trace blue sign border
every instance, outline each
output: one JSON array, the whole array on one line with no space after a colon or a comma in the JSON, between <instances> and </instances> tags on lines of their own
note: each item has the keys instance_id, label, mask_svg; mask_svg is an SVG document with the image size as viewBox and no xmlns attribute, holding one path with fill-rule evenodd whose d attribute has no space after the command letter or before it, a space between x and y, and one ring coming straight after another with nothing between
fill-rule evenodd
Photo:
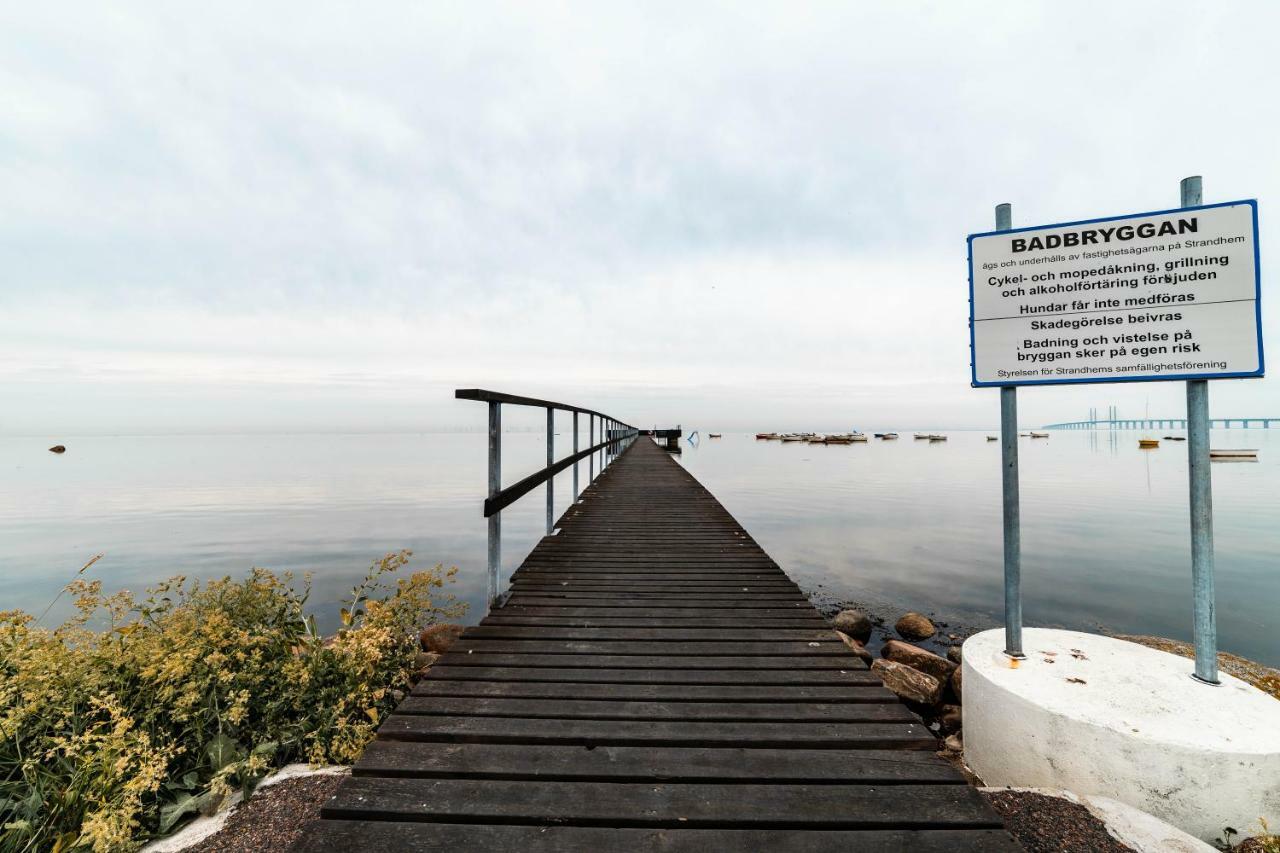
<instances>
[{"instance_id":1,"label":"blue sign border","mask_svg":"<svg viewBox=\"0 0 1280 853\"><path fill-rule=\"evenodd\" d=\"M1265 376L1265 361L1262 332L1260 252L1257 199L1245 199L1219 203L1065 222L975 233L967 236L967 258L969 270L969 327L971 367L971 387L1005 387L1029 385L1088 384L1127 382L1174 381L1209 379L1257 378ZM977 238L1064 227L1235 206L1246 205L1251 208L1253 232L1255 272L1255 312L1257 335L1258 370L1248 372L1110 377L1092 377L979 382L976 375L974 296L974 279L972 249L973 241Z\"/></svg>"}]
</instances>

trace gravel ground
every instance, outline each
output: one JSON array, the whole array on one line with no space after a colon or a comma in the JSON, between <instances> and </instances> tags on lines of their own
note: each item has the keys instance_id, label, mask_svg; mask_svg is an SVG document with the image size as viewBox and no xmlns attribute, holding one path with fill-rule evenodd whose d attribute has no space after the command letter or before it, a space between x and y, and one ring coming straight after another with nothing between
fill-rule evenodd
<instances>
[{"instance_id":1,"label":"gravel ground","mask_svg":"<svg viewBox=\"0 0 1280 853\"><path fill-rule=\"evenodd\" d=\"M339 774L290 779L261 789L246 802L238 805L230 815L223 829L187 849L184 853L262 853L286 850L300 834L304 826L319 816L320 807L347 777Z\"/></svg>"},{"instance_id":2,"label":"gravel ground","mask_svg":"<svg viewBox=\"0 0 1280 853\"><path fill-rule=\"evenodd\" d=\"M1007 828L1028 853L1132 853L1132 848L1117 841L1108 834L1104 825L1083 806L1058 798L1027 792L1000 791L982 793L1004 819Z\"/></svg>"}]
</instances>

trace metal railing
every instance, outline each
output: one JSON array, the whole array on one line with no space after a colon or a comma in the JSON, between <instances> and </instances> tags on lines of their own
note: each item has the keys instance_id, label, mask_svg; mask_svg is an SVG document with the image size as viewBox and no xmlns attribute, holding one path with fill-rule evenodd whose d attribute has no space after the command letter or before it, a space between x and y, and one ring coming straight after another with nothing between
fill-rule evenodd
<instances>
[{"instance_id":1,"label":"metal railing","mask_svg":"<svg viewBox=\"0 0 1280 853\"><path fill-rule=\"evenodd\" d=\"M554 476L572 466L574 502L581 493L579 486L579 462L588 459L588 485L596 478L596 454L600 454L600 473L638 431L634 427L608 415L582 407L480 389L457 389L455 398L488 403L488 491L482 510L488 521L487 543L488 601L490 607L499 602L501 558L501 511L542 483L546 482L546 535L554 531ZM502 404L542 408L546 409L546 467L504 488L501 483ZM573 414L573 449L571 454L557 461L554 452L554 414L557 410ZM588 416L588 447L579 450L579 414ZM598 421L600 442L595 441Z\"/></svg>"}]
</instances>

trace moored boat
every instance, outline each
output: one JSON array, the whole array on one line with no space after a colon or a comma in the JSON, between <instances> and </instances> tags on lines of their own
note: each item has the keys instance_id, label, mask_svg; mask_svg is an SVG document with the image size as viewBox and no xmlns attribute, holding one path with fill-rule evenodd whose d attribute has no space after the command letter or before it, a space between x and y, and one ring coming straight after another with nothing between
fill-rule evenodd
<instances>
[{"instance_id":1,"label":"moored boat","mask_svg":"<svg viewBox=\"0 0 1280 853\"><path fill-rule=\"evenodd\" d=\"M1153 439L1139 439L1138 446L1143 449L1151 449L1159 447L1159 440Z\"/></svg>"},{"instance_id":2,"label":"moored boat","mask_svg":"<svg viewBox=\"0 0 1280 853\"><path fill-rule=\"evenodd\" d=\"M757 433L755 437L759 440L775 440L779 438L779 434L771 432L769 433Z\"/></svg>"},{"instance_id":3,"label":"moored boat","mask_svg":"<svg viewBox=\"0 0 1280 853\"><path fill-rule=\"evenodd\" d=\"M1035 438L1048 438L1050 433L1046 432L1039 432L1033 431L1029 433L1030 437Z\"/></svg>"},{"instance_id":4,"label":"moored boat","mask_svg":"<svg viewBox=\"0 0 1280 853\"><path fill-rule=\"evenodd\" d=\"M712 439L718 439L722 438L722 434L713 433L709 433L708 436Z\"/></svg>"},{"instance_id":5,"label":"moored boat","mask_svg":"<svg viewBox=\"0 0 1280 853\"><path fill-rule=\"evenodd\" d=\"M1163 437L1164 440L1173 441L1186 441L1186 438L1182 436L1173 436L1167 435Z\"/></svg>"},{"instance_id":6,"label":"moored boat","mask_svg":"<svg viewBox=\"0 0 1280 853\"><path fill-rule=\"evenodd\" d=\"M1000 440L998 436L991 436L990 435L986 436L986 441L996 441Z\"/></svg>"},{"instance_id":7,"label":"moored boat","mask_svg":"<svg viewBox=\"0 0 1280 853\"><path fill-rule=\"evenodd\" d=\"M1210 449L1209 453L1210 459L1256 459L1258 453L1258 449Z\"/></svg>"},{"instance_id":8,"label":"moored boat","mask_svg":"<svg viewBox=\"0 0 1280 853\"><path fill-rule=\"evenodd\" d=\"M931 442L946 441L947 439L947 435L937 434L930 434L927 439Z\"/></svg>"},{"instance_id":9,"label":"moored boat","mask_svg":"<svg viewBox=\"0 0 1280 853\"><path fill-rule=\"evenodd\" d=\"M884 433L878 437L880 437L885 440L895 440L899 437L897 433Z\"/></svg>"},{"instance_id":10,"label":"moored boat","mask_svg":"<svg viewBox=\"0 0 1280 853\"><path fill-rule=\"evenodd\" d=\"M914 438L919 440L922 439L929 439L930 435L927 433L915 433Z\"/></svg>"}]
</instances>

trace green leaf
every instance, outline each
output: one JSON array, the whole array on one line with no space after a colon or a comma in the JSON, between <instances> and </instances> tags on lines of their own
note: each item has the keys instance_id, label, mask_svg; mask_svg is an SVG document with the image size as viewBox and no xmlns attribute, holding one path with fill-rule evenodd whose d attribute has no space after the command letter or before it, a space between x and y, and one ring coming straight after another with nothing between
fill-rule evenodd
<instances>
[{"instance_id":1,"label":"green leaf","mask_svg":"<svg viewBox=\"0 0 1280 853\"><path fill-rule=\"evenodd\" d=\"M213 799L212 792L207 791L199 796L183 795L174 803L164 806L160 810L159 834L163 835L169 833L173 828L185 815L203 811Z\"/></svg>"},{"instance_id":2,"label":"green leaf","mask_svg":"<svg viewBox=\"0 0 1280 853\"><path fill-rule=\"evenodd\" d=\"M240 745L224 733L218 733L206 746L206 753L215 772L238 760L241 753Z\"/></svg>"},{"instance_id":3,"label":"green leaf","mask_svg":"<svg viewBox=\"0 0 1280 853\"><path fill-rule=\"evenodd\" d=\"M251 754L256 755L273 755L278 749L280 745L279 741L269 741L258 744L254 747Z\"/></svg>"},{"instance_id":4,"label":"green leaf","mask_svg":"<svg viewBox=\"0 0 1280 853\"><path fill-rule=\"evenodd\" d=\"M199 774L195 771L190 771L182 776L182 784L187 790L194 789L197 785Z\"/></svg>"}]
</instances>

